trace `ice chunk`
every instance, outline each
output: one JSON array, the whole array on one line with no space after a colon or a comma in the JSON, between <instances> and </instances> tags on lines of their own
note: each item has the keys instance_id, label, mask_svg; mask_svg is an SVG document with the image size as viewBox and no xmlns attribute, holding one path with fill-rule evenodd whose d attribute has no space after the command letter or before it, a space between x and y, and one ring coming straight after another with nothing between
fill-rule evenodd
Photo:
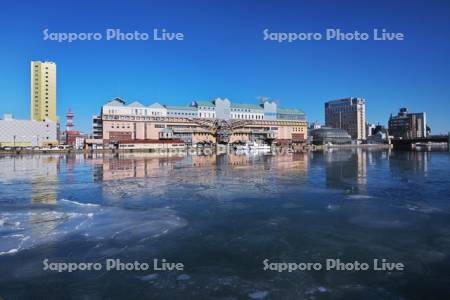
<instances>
[{"instance_id":1,"label":"ice chunk","mask_svg":"<svg viewBox=\"0 0 450 300\"><path fill-rule=\"evenodd\" d=\"M149 274L142 277L141 278L142 281L153 281L158 279L159 277L160 276L156 273L151 273L153 274Z\"/></svg>"},{"instance_id":2,"label":"ice chunk","mask_svg":"<svg viewBox=\"0 0 450 300\"><path fill-rule=\"evenodd\" d=\"M188 280L192 277L187 274L182 274L178 276L177 279L177 280L182 281Z\"/></svg>"},{"instance_id":3,"label":"ice chunk","mask_svg":"<svg viewBox=\"0 0 450 300\"><path fill-rule=\"evenodd\" d=\"M256 291L248 294L249 298L254 299L263 299L267 296L269 292L267 291Z\"/></svg>"}]
</instances>

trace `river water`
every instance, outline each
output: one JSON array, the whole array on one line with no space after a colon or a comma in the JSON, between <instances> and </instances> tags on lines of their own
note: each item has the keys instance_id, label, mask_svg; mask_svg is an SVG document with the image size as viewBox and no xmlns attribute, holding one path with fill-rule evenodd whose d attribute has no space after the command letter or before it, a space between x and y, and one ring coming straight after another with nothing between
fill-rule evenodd
<instances>
[{"instance_id":1,"label":"river water","mask_svg":"<svg viewBox=\"0 0 450 300\"><path fill-rule=\"evenodd\" d=\"M450 299L450 155L447 151L421 152L352 149L278 155L195 155L121 154L0 156L0 298L9 299ZM366 262L372 266L373 259L385 259L389 262L403 264L405 269L390 271L321 270L289 271L264 270L264 261L276 263L320 263L323 267L328 258L345 262ZM150 264L149 270L106 270L107 259ZM59 272L53 268L58 263L82 264L88 262L100 264L101 270ZM153 270L155 260L183 264L183 270ZM45 260L54 266L46 269Z\"/></svg>"}]
</instances>

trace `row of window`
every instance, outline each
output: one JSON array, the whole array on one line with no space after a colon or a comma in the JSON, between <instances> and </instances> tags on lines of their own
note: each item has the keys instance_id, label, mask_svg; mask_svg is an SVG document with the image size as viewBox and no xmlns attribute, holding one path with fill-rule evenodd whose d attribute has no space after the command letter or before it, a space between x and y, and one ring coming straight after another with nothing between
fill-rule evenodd
<instances>
[{"instance_id":1,"label":"row of window","mask_svg":"<svg viewBox=\"0 0 450 300\"><path fill-rule=\"evenodd\" d=\"M139 121L150 120L150 117L146 116L148 117L141 116L143 117L135 116L126 116L108 115L104 115L104 119L113 120L126 120L135 121L133 120Z\"/></svg>"},{"instance_id":2,"label":"row of window","mask_svg":"<svg viewBox=\"0 0 450 300\"><path fill-rule=\"evenodd\" d=\"M236 112L251 112L251 109L241 108L231 108L231 111ZM198 108L198 109L207 110L215 110L215 107L205 107L201 106L199 107Z\"/></svg>"},{"instance_id":3,"label":"row of window","mask_svg":"<svg viewBox=\"0 0 450 300\"><path fill-rule=\"evenodd\" d=\"M176 115L189 116L193 117L197 115L197 113L189 112L168 112L168 115L171 116Z\"/></svg>"},{"instance_id":4,"label":"row of window","mask_svg":"<svg viewBox=\"0 0 450 300\"><path fill-rule=\"evenodd\" d=\"M341 112L342 113L350 112L354 112L358 110L359 109L355 106L351 106L353 107L348 107L334 108L330 108L327 110L328 112L337 113Z\"/></svg>"},{"instance_id":5,"label":"row of window","mask_svg":"<svg viewBox=\"0 0 450 300\"><path fill-rule=\"evenodd\" d=\"M251 111L250 109L236 108L231 108L231 111L238 112L251 112Z\"/></svg>"},{"instance_id":6,"label":"row of window","mask_svg":"<svg viewBox=\"0 0 450 300\"><path fill-rule=\"evenodd\" d=\"M214 112L212 113L201 113L200 111L199 116L201 118L215 118L216 116Z\"/></svg>"},{"instance_id":7,"label":"row of window","mask_svg":"<svg viewBox=\"0 0 450 300\"><path fill-rule=\"evenodd\" d=\"M260 120L264 119L264 116L262 115L257 115L251 114L253 115L243 114L231 114L231 118L234 119L243 119L256 120Z\"/></svg>"},{"instance_id":8,"label":"row of window","mask_svg":"<svg viewBox=\"0 0 450 300\"><path fill-rule=\"evenodd\" d=\"M302 127L293 127L293 132L304 132L304 128Z\"/></svg>"},{"instance_id":9,"label":"row of window","mask_svg":"<svg viewBox=\"0 0 450 300\"><path fill-rule=\"evenodd\" d=\"M123 126L117 125L111 125L111 128L115 128L120 129L118 128L126 129L124 128L129 129L130 127L130 125L121 125Z\"/></svg>"},{"instance_id":10,"label":"row of window","mask_svg":"<svg viewBox=\"0 0 450 300\"><path fill-rule=\"evenodd\" d=\"M179 128L177 129L184 128L190 129L192 128L196 128L196 126L188 125L168 125L167 127L172 129L175 128ZM156 128L156 125L155 126Z\"/></svg>"},{"instance_id":11,"label":"row of window","mask_svg":"<svg viewBox=\"0 0 450 300\"><path fill-rule=\"evenodd\" d=\"M162 112L158 111L151 111L151 113L147 113L150 112L146 109L132 109L131 112L131 114L142 116L162 116L163 114ZM120 110L113 109L109 109L108 108L107 113L112 114L120 114Z\"/></svg>"}]
</instances>

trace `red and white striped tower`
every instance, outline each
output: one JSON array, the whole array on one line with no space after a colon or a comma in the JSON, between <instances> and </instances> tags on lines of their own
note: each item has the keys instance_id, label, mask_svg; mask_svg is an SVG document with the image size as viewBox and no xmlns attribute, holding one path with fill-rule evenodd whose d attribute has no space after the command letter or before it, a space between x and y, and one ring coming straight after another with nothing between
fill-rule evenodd
<instances>
[{"instance_id":1,"label":"red and white striped tower","mask_svg":"<svg viewBox=\"0 0 450 300\"><path fill-rule=\"evenodd\" d=\"M72 131L74 126L73 121L74 117L74 113L69 109L68 113L66 115L66 131L68 132Z\"/></svg>"}]
</instances>

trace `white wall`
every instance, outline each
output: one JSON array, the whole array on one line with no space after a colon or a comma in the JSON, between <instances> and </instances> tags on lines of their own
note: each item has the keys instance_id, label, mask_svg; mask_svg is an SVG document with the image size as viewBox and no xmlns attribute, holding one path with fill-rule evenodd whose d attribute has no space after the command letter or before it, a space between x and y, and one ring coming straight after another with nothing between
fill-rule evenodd
<instances>
[{"instance_id":1,"label":"white wall","mask_svg":"<svg viewBox=\"0 0 450 300\"><path fill-rule=\"evenodd\" d=\"M27 146L42 146L42 144L50 142L55 143L57 140L57 126L55 122L47 121L21 120L10 119L5 120L0 120L0 143L6 143L10 144L16 142L17 147L27 143Z\"/></svg>"}]
</instances>

